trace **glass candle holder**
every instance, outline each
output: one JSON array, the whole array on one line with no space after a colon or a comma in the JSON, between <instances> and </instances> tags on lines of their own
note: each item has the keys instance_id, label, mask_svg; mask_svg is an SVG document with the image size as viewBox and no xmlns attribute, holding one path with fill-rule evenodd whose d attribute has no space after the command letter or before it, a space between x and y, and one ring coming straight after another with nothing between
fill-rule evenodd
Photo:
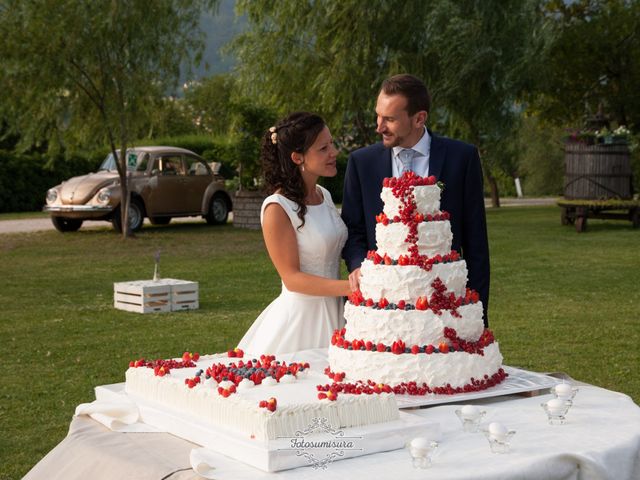
<instances>
[{"instance_id":1,"label":"glass candle holder","mask_svg":"<svg viewBox=\"0 0 640 480\"><path fill-rule=\"evenodd\" d=\"M557 398L567 403L571 406L573 403L573 399L578 391L579 390L577 387L573 387L571 384L563 382L554 386L551 391L555 398Z\"/></svg>"},{"instance_id":2,"label":"glass candle holder","mask_svg":"<svg viewBox=\"0 0 640 480\"><path fill-rule=\"evenodd\" d=\"M410 441L407 446L412 459L412 464L414 468L419 468L423 469L431 467L432 462L432 457L438 447L438 443L437 442L424 437L417 437Z\"/></svg>"},{"instance_id":3,"label":"glass candle holder","mask_svg":"<svg viewBox=\"0 0 640 480\"><path fill-rule=\"evenodd\" d=\"M459 419L462 424L463 430L464 432L471 433L477 432L482 418L486 415L486 411L482 411L477 407L473 405L465 405L460 409L456 409L455 413Z\"/></svg>"},{"instance_id":4,"label":"glass candle holder","mask_svg":"<svg viewBox=\"0 0 640 480\"><path fill-rule=\"evenodd\" d=\"M488 428L482 430L488 440L492 453L504 454L510 452L510 439L516 434L515 430L509 430L501 424L495 422L490 424Z\"/></svg>"},{"instance_id":5,"label":"glass candle holder","mask_svg":"<svg viewBox=\"0 0 640 480\"><path fill-rule=\"evenodd\" d=\"M554 425L561 425L566 423L566 414L571 406L571 403L567 401L560 398L555 398L541 404L541 406L544 410L546 412L549 424Z\"/></svg>"}]
</instances>

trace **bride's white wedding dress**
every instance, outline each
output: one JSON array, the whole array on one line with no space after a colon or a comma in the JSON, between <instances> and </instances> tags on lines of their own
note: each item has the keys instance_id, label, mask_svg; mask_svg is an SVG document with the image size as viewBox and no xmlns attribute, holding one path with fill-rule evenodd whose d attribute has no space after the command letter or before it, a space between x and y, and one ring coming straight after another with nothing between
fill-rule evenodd
<instances>
[{"instance_id":1,"label":"bride's white wedding dress","mask_svg":"<svg viewBox=\"0 0 640 480\"><path fill-rule=\"evenodd\" d=\"M288 353L307 349L328 347L334 330L344 325L343 312L343 300L339 297L323 297L291 292L282 283L282 292L260 315L246 333L238 345L243 351L254 355ZM297 204L281 195L274 194L266 198L262 205L261 216L262 221L265 207L272 203L279 203L288 215L296 233L301 272L338 280L340 268L340 254L347 237L347 229L339 215L329 193L325 188L318 186L324 200L320 205L308 205L304 226L298 230L301 221L297 215Z\"/></svg>"}]
</instances>

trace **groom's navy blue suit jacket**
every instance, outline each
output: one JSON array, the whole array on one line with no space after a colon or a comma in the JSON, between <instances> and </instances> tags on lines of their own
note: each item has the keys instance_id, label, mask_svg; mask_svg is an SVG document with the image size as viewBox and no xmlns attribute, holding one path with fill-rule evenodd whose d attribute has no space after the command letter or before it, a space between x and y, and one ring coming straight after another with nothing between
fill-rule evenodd
<instances>
[{"instance_id":1,"label":"groom's navy blue suit jacket","mask_svg":"<svg viewBox=\"0 0 640 480\"><path fill-rule=\"evenodd\" d=\"M453 236L452 248L462 254L467 263L469 273L468 286L478 292L484 307L486 326L488 322L487 314L490 278L489 252L483 192L483 179L479 155L476 146L430 133L431 137L431 146L429 160L429 175L433 175L445 184L441 199L441 210L449 212ZM358 268L369 250L376 250L375 231L375 216L382 212L383 204L380 195L384 177L392 177L392 150L379 143L353 151L349 157L345 179L342 209L342 217L348 228L348 239L342 253L349 271Z\"/></svg>"}]
</instances>

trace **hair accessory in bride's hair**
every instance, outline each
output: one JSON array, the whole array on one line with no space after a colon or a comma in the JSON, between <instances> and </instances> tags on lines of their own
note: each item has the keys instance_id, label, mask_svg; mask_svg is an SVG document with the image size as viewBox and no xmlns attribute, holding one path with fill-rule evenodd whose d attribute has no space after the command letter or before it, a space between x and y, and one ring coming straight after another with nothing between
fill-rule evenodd
<instances>
[{"instance_id":1,"label":"hair accessory in bride's hair","mask_svg":"<svg viewBox=\"0 0 640 480\"><path fill-rule=\"evenodd\" d=\"M273 145L277 144L277 135L276 128L277 127L273 126L269 128L269 130L271 133L271 141Z\"/></svg>"}]
</instances>

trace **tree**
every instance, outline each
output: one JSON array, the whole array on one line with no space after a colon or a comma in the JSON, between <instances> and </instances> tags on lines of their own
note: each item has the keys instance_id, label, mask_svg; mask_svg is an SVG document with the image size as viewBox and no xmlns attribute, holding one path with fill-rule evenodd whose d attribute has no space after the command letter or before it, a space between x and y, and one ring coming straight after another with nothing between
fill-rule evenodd
<instances>
[{"instance_id":1,"label":"tree","mask_svg":"<svg viewBox=\"0 0 640 480\"><path fill-rule=\"evenodd\" d=\"M389 25L388 21L402 2L386 0L301 1L287 0L276 2L253 2L249 0L240 0L237 4L238 11L247 15L249 28L235 40L232 46L239 59L238 69L240 86L244 93L276 108L280 114L301 110L317 111L322 114L331 126L334 134L353 134L358 145L374 141L374 98L381 81L393 68L395 51L388 42L399 43L404 39L410 42L410 15L400 17L400 25ZM426 13L426 8L416 8L423 2L410 2L417 16L414 28L418 28Z\"/></svg>"},{"instance_id":2,"label":"tree","mask_svg":"<svg viewBox=\"0 0 640 480\"><path fill-rule=\"evenodd\" d=\"M305 109L322 113L338 136L353 135L355 146L373 142L375 137L374 99L383 79L392 74L404 72L412 73L424 79L434 96L434 107L429 122L445 133L474 143L480 148L494 203L498 206L498 189L493 172L497 169L509 169L513 161L500 154L501 140L512 135L514 120L521 113L517 101L531 79L533 69L541 59L546 43L544 17L539 13L539 0L435 0L427 1L379 0L364 2L357 0L282 0L278 2L255 2L240 0L237 8L248 16L249 30L239 37L234 46L239 58L240 87L277 108L280 112Z\"/></svg>"},{"instance_id":3,"label":"tree","mask_svg":"<svg viewBox=\"0 0 640 480\"><path fill-rule=\"evenodd\" d=\"M538 83L531 100L540 111L543 118L557 123L576 126L589 116L601 112L618 125L625 125L636 130L640 125L640 97L638 90L640 79L640 2L633 0L578 0L571 2L551 0L546 2L544 12L554 25L555 33L547 61L540 65Z\"/></svg>"},{"instance_id":4,"label":"tree","mask_svg":"<svg viewBox=\"0 0 640 480\"><path fill-rule=\"evenodd\" d=\"M235 88L235 78L229 74L218 74L186 85L184 102L196 122L199 132L207 134L223 134L228 132L232 119L232 104Z\"/></svg>"},{"instance_id":5,"label":"tree","mask_svg":"<svg viewBox=\"0 0 640 480\"><path fill-rule=\"evenodd\" d=\"M561 195L563 191L563 185L564 153L559 138L563 135L559 127L543 123L537 115L529 114L522 117L521 125L514 140L520 153L518 165L519 172L523 179L523 185L526 195Z\"/></svg>"},{"instance_id":6,"label":"tree","mask_svg":"<svg viewBox=\"0 0 640 480\"><path fill-rule=\"evenodd\" d=\"M532 84L533 73L544 57L549 41L548 26L541 15L538 1L484 1L465 0L453 2L438 2L431 12L424 46L433 50L433 58L439 69L431 76L439 121L449 132L478 146L482 157L484 172L489 182L493 206L499 206L499 195L497 177L501 172L510 176L516 176L517 153L509 141L517 130L522 109L519 100Z\"/></svg>"},{"instance_id":7,"label":"tree","mask_svg":"<svg viewBox=\"0 0 640 480\"><path fill-rule=\"evenodd\" d=\"M118 164L122 196L121 205L122 225L128 226L127 147L145 125L156 103L177 81L181 65L189 65L200 56L203 46L203 34L197 30L202 7L214 9L218 0L96 0L89 2L70 0L5 0L0 6L0 29L3 39L0 49L0 87L6 97L4 114L26 145L46 139L52 147L71 138L107 142ZM128 228L123 228L123 237L130 235Z\"/></svg>"},{"instance_id":8,"label":"tree","mask_svg":"<svg viewBox=\"0 0 640 480\"><path fill-rule=\"evenodd\" d=\"M157 98L153 106L150 106L150 110L147 116L148 126L135 137L139 139L145 138L154 139L160 137L188 135L197 134L199 130L196 124L195 119L190 108L186 104L183 97L173 96L164 96Z\"/></svg>"}]
</instances>

